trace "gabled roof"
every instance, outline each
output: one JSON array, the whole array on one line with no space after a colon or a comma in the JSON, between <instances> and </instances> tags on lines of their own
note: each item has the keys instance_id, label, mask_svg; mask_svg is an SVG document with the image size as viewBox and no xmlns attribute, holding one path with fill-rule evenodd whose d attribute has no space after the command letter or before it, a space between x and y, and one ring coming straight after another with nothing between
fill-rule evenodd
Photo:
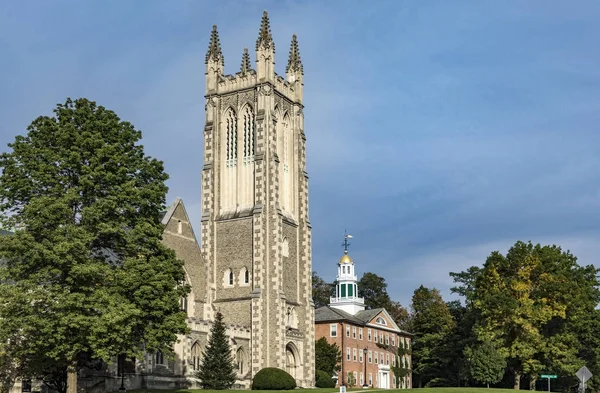
<instances>
[{"instance_id":1,"label":"gabled roof","mask_svg":"<svg viewBox=\"0 0 600 393\"><path fill-rule=\"evenodd\" d=\"M412 333L407 332L399 328L393 319L385 309L381 308L365 310L359 311L355 316L344 311L328 306L323 306L315 310L315 322L325 322L346 321L361 326L373 325L379 328L395 330L405 335L412 335ZM373 322L371 323L378 315L383 313L387 320L391 322L392 326L385 326L377 325Z\"/></svg>"}]
</instances>

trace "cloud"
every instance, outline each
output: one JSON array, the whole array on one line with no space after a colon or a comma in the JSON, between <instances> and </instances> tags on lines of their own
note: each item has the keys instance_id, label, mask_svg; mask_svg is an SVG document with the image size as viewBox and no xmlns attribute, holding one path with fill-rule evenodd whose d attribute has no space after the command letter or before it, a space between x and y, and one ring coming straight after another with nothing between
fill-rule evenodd
<instances>
[{"instance_id":1,"label":"cloud","mask_svg":"<svg viewBox=\"0 0 600 393\"><path fill-rule=\"evenodd\" d=\"M292 33L297 33L305 72L305 113L314 268L324 277L332 279L341 253L341 235L346 228L355 236L351 250L358 268L386 276L391 293L405 303L418 285L449 287L447 273L483 261L491 249L506 249L518 239L553 239L573 245L573 251L589 258L595 250L592 239L598 236L600 187L597 183L600 110L600 56L596 49L598 1L582 1L575 7L538 1L504 4L475 4L469 1L442 2L376 1L365 7L363 1L226 1L209 3L186 0L175 2L115 1L92 3L65 0L52 2L7 3L0 6L0 117L0 144L6 144L39 114L46 114L66 97L86 96L111 109L143 131L143 143L148 154L163 160L170 177L168 203L180 195L199 235L201 173L204 118L204 57L212 24L218 24L227 73L237 72L244 46L253 51L263 9L268 8L276 47L276 71L283 75Z\"/></svg>"}]
</instances>

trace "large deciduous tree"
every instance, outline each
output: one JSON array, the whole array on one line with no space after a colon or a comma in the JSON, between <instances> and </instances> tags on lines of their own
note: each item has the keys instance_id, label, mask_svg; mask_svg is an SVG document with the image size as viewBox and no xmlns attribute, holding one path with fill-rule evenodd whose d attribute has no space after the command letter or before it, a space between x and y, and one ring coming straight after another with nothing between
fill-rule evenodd
<instances>
[{"instance_id":1,"label":"large deciduous tree","mask_svg":"<svg viewBox=\"0 0 600 393\"><path fill-rule=\"evenodd\" d=\"M387 284L384 278L373 273L368 272L363 274L358 283L358 295L364 298L365 306L370 309L379 308L389 308L391 304L391 300L389 295L387 292Z\"/></svg>"},{"instance_id":2,"label":"large deciduous tree","mask_svg":"<svg viewBox=\"0 0 600 393\"><path fill-rule=\"evenodd\" d=\"M8 146L13 150L0 155L0 221L3 227L17 229L13 235L0 237L0 257L5 263L1 269L0 300L0 335L1 351L9 351L23 375L57 381L56 388L63 393L67 388L67 370L70 390L76 388L76 370L90 357L109 361L118 354L139 355L141 350L169 352L178 335L187 331L185 315L179 308L179 299L188 292L182 262L176 259L174 252L162 244L161 212L165 204L167 175L161 162L146 155L140 142L141 132L109 110L86 99L69 100L55 107L54 116L40 116L32 122L26 135L19 136ZM16 331L19 345L5 345Z\"/></svg>"},{"instance_id":3,"label":"large deciduous tree","mask_svg":"<svg viewBox=\"0 0 600 393\"><path fill-rule=\"evenodd\" d=\"M332 294L333 290L333 285L330 283L328 283L319 276L316 271L312 271L312 297L315 307L317 308L328 305L330 302L330 298Z\"/></svg>"},{"instance_id":4,"label":"large deciduous tree","mask_svg":"<svg viewBox=\"0 0 600 393\"><path fill-rule=\"evenodd\" d=\"M469 346L465 348L465 354L471 376L477 381L481 383L486 384L489 389L489 384L494 384L500 381L504 374L506 366L506 359L495 346L490 343L484 342L486 343L479 343L473 347Z\"/></svg>"},{"instance_id":5,"label":"large deciduous tree","mask_svg":"<svg viewBox=\"0 0 600 393\"><path fill-rule=\"evenodd\" d=\"M455 275L455 280L463 285L459 288L467 298L467 302L473 306L479 317L474 329L480 341L493 343L507 360L514 379L514 388L519 389L522 375L529 375L530 388L534 386L539 373L543 371L551 371L566 376L573 375L584 359L597 366L597 354L591 354L581 344L596 341L586 333L594 323L593 317L599 298L597 271L593 266L581 267L572 253L562 251L560 247L535 245L518 241L505 255L495 251L489 256L481 270L475 269Z\"/></svg>"},{"instance_id":6,"label":"large deciduous tree","mask_svg":"<svg viewBox=\"0 0 600 393\"><path fill-rule=\"evenodd\" d=\"M420 387L425 386L442 385L446 383L444 376L447 360L443 355L445 340L454 329L455 323L447 305L443 300L438 290L426 288L422 285L414 291L412 299L412 319L411 323L414 335L412 345L413 377L416 381L416 385Z\"/></svg>"}]
</instances>

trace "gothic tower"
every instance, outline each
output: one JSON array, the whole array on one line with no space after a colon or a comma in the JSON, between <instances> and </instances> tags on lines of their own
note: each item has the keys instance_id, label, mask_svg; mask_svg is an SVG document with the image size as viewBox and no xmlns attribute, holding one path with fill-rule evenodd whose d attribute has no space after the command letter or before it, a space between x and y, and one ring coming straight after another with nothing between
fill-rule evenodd
<instances>
[{"instance_id":1,"label":"gothic tower","mask_svg":"<svg viewBox=\"0 0 600 393\"><path fill-rule=\"evenodd\" d=\"M202 201L201 252L206 265L207 287L204 316L212 320L216 311L221 311L228 325L250 328L250 378L263 367L277 367L286 370L296 378L299 386L314 386L314 309L311 290L311 228L308 218L308 178L306 170L305 138L303 119L303 70L295 34L292 38L285 79L274 72L275 48L267 15L264 11L256 45L256 63L253 69L247 49L243 52L240 71L233 75L224 75L224 60L216 26L213 27L206 59L206 121L204 131L204 164L202 172Z\"/></svg>"}]
</instances>

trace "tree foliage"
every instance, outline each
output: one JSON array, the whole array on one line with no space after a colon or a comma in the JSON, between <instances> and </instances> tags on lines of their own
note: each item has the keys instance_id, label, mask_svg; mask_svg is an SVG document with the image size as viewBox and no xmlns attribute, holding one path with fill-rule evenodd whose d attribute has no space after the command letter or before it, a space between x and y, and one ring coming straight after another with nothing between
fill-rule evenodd
<instances>
[{"instance_id":1,"label":"tree foliage","mask_svg":"<svg viewBox=\"0 0 600 393\"><path fill-rule=\"evenodd\" d=\"M359 296L364 298L365 306L370 309L379 308L390 308L391 302L390 296L387 292L387 284L384 278L373 273L368 272L363 274L358 283L358 292Z\"/></svg>"},{"instance_id":2,"label":"tree foliage","mask_svg":"<svg viewBox=\"0 0 600 393\"><path fill-rule=\"evenodd\" d=\"M597 325L595 308L600 300L598 288L598 270L591 266L578 266L576 257L556 246L542 246L518 241L505 256L496 251L489 256L482 268L471 268L465 272L452 274L459 286L453 289L466 297L467 304L472 307L477 318L473 329L480 341L494 345L507 360L509 369L513 376L514 387L518 390L523 374L529 378L530 389L534 386L540 372L551 372L566 376L558 382L566 388L576 385L576 380L572 377L577 369L586 362L593 368L598 366L598 353L588 350L588 345L597 345L597 339L588 334Z\"/></svg>"},{"instance_id":3,"label":"tree foliage","mask_svg":"<svg viewBox=\"0 0 600 393\"><path fill-rule=\"evenodd\" d=\"M471 376L478 382L485 384L489 387L489 384L494 384L500 381L504 374L506 367L506 360L499 350L491 344L486 342L487 343L480 343L474 347L467 347L465 350L465 356L467 357Z\"/></svg>"},{"instance_id":4,"label":"tree foliage","mask_svg":"<svg viewBox=\"0 0 600 393\"><path fill-rule=\"evenodd\" d=\"M116 354L139 355L141 349L169 351L179 334L187 332L185 314L180 311L179 298L188 292L182 264L162 242L161 212L165 205L167 175L161 162L147 156L139 142L142 133L114 113L86 99L68 100L54 109L54 116L40 116L32 122L26 135L17 137L9 147L13 150L0 155L0 222L4 228L22 228L12 235L0 237L0 257L7 263L1 268L0 301L0 342L6 342L15 331L20 335L19 345L1 348L20 361L18 366L24 375L48 379L57 373L64 377L67 370L80 369L82 357L91 356L109 361Z\"/></svg>"},{"instance_id":5,"label":"tree foliage","mask_svg":"<svg viewBox=\"0 0 600 393\"><path fill-rule=\"evenodd\" d=\"M339 371L341 368L342 354L340 349L336 343L329 344L325 337L322 337L315 341L315 366L316 370L324 371L330 376L332 376L334 372Z\"/></svg>"},{"instance_id":6,"label":"tree foliage","mask_svg":"<svg viewBox=\"0 0 600 393\"><path fill-rule=\"evenodd\" d=\"M215 320L212 326L208 344L203 353L202 363L196 377L201 380L201 385L203 389L210 389L219 390L228 389L235 383L236 377L236 373L234 367L234 361L226 332L226 328L223 319L223 315L219 312L217 312Z\"/></svg>"},{"instance_id":7,"label":"tree foliage","mask_svg":"<svg viewBox=\"0 0 600 393\"><path fill-rule=\"evenodd\" d=\"M446 304L437 289L429 289L421 285L416 289L412 298L412 327L414 335L412 348L413 366L413 376L419 387L426 386L442 385L446 382L442 377L446 361L441 352L447 337L454 328L455 324Z\"/></svg>"},{"instance_id":8,"label":"tree foliage","mask_svg":"<svg viewBox=\"0 0 600 393\"><path fill-rule=\"evenodd\" d=\"M318 276L317 272L313 270L312 275L312 297L314 305L317 308L328 305L330 302L330 298L334 289L332 284L328 283L319 276Z\"/></svg>"}]
</instances>

